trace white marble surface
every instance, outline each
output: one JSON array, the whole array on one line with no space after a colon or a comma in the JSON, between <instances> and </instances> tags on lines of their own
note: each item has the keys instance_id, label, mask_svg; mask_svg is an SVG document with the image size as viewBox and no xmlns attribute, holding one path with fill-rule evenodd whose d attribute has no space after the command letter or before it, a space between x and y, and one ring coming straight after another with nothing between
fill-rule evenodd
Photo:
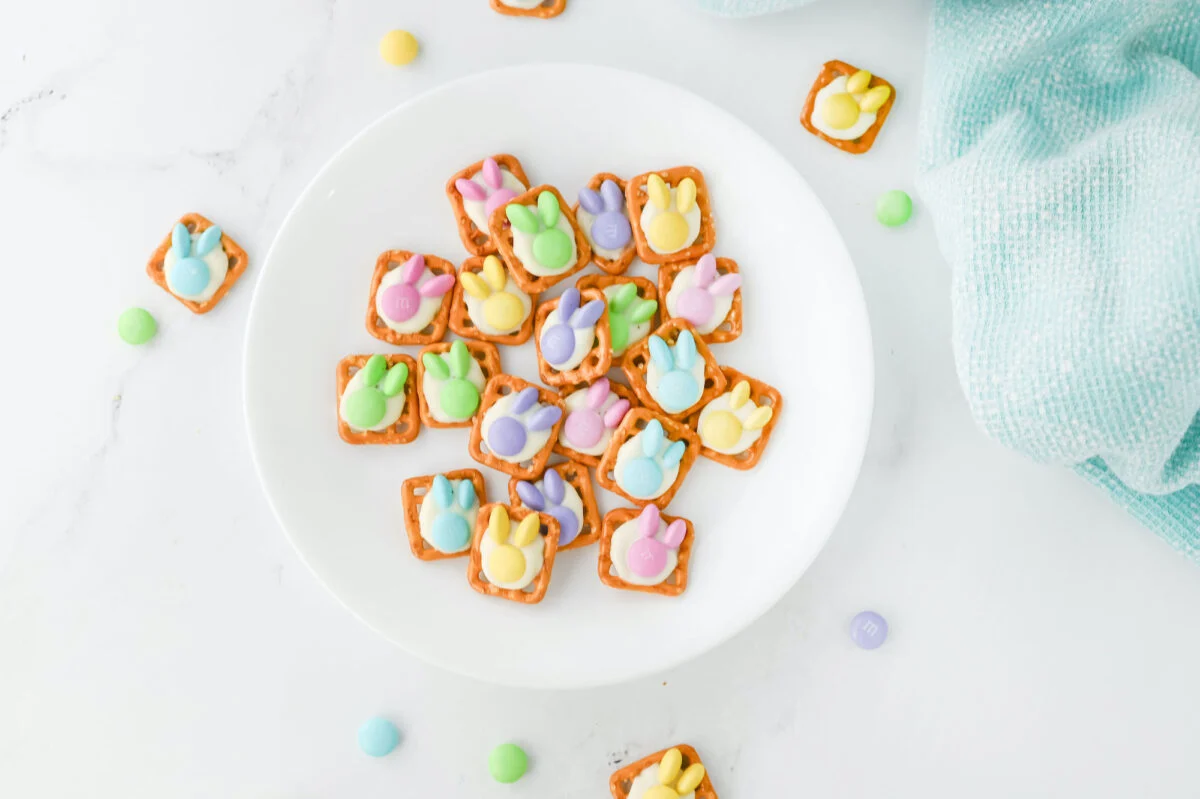
<instances>
[{"instance_id":1,"label":"white marble surface","mask_svg":"<svg viewBox=\"0 0 1200 799\"><path fill-rule=\"evenodd\" d=\"M949 342L948 274L926 216L895 232L872 222L872 201L883 188L911 187L927 2L826 2L775 18L729 23L694 12L685 0L572 0L567 14L549 24L498 18L482 0L208 0L130 0L120 3L56 0L0 9L0 210L6 277L0 320L6 375L0 490L0 795L15 797L238 797L449 796L605 797L612 764L682 739L701 748L723 799L785 795L828 797L1194 796L1200 727L1200 568L1174 553L1069 473L1024 462L976 433L956 386ZM291 203L316 170L357 130L415 92L490 66L545 59L611 63L662 77L705 95L748 120L798 167L830 207L856 260L872 312L879 374L876 421L862 479L833 540L796 589L761 621L715 652L671 673L627 687L560 694L500 690L432 670L378 638L341 609L297 559L257 490L241 413L240 339L256 276L252 269L214 314L195 318L146 279L142 264L177 215L192 209L214 216L260 260ZM832 56L876 67L902 95L874 152L855 160L803 132L795 116L818 64ZM533 770L515 789L490 784L482 764L488 747L510 737L528 747ZM393 757L373 762L356 751L355 727L376 712L396 718L405 740ZM152 308L162 328L152 347L129 349L114 334L116 314L130 303ZM868 606L887 615L893 638L873 654L855 650L844 632L849 617ZM375 42L390 27L412 28L425 45L420 62L400 71L378 61Z\"/></svg>"}]
</instances>

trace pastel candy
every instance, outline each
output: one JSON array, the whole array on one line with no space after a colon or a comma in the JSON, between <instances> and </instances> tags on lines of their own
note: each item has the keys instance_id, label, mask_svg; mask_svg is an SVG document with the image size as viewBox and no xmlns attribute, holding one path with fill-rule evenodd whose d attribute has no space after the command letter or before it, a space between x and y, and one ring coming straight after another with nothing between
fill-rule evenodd
<instances>
[{"instance_id":1,"label":"pastel candy","mask_svg":"<svg viewBox=\"0 0 1200 799\"><path fill-rule=\"evenodd\" d=\"M571 328L564 324L555 324L544 329L540 342L542 354L547 363L554 365L565 363L574 353L576 343L574 333Z\"/></svg>"},{"instance_id":2,"label":"pastel candy","mask_svg":"<svg viewBox=\"0 0 1200 799\"><path fill-rule=\"evenodd\" d=\"M600 441L605 428L603 419L593 410L585 408L571 412L564 423L564 430L567 441L573 446L581 448L586 448L594 446Z\"/></svg>"},{"instance_id":3,"label":"pastel candy","mask_svg":"<svg viewBox=\"0 0 1200 799\"><path fill-rule=\"evenodd\" d=\"M527 439L526 429L519 421L511 417L505 416L496 420L489 429L487 440L488 447L499 456L510 457L517 455L524 447Z\"/></svg>"},{"instance_id":4,"label":"pastel candy","mask_svg":"<svg viewBox=\"0 0 1200 799\"><path fill-rule=\"evenodd\" d=\"M390 286L386 289L380 299L380 304L384 314L387 318L395 322L403 322L411 318L418 312L421 301L420 294L415 287L407 283L401 283Z\"/></svg>"},{"instance_id":5,"label":"pastel candy","mask_svg":"<svg viewBox=\"0 0 1200 799\"><path fill-rule=\"evenodd\" d=\"M443 552L455 552L463 549L470 540L471 530L466 519L456 513L446 512L438 515L434 520L429 538L434 547Z\"/></svg>"}]
</instances>

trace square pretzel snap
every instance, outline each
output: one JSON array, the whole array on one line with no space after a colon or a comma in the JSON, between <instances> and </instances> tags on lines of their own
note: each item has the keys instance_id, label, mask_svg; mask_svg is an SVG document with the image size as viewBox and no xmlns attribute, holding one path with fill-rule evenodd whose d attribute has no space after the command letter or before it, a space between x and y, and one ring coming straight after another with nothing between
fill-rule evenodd
<instances>
[{"instance_id":1,"label":"square pretzel snap","mask_svg":"<svg viewBox=\"0 0 1200 799\"><path fill-rule=\"evenodd\" d=\"M639 507L652 503L663 509L671 502L699 455L701 445L699 439L691 429L682 423L644 408L638 408L627 413L612 438L597 468L596 481L600 486L619 495Z\"/></svg>"},{"instance_id":2,"label":"square pretzel snap","mask_svg":"<svg viewBox=\"0 0 1200 799\"><path fill-rule=\"evenodd\" d=\"M458 283L454 287L449 320L450 329L459 336L506 345L519 345L525 343L533 333L534 317L537 295L529 295L519 288L497 255L473 256L466 259L460 267Z\"/></svg>"},{"instance_id":3,"label":"square pretzel snap","mask_svg":"<svg viewBox=\"0 0 1200 799\"><path fill-rule=\"evenodd\" d=\"M680 166L660 171L645 173L630 179L626 188L627 204L638 258L647 263L658 265L680 261L694 260L715 247L716 233L711 211L709 195L703 175L698 169L690 166Z\"/></svg>"},{"instance_id":4,"label":"square pretzel snap","mask_svg":"<svg viewBox=\"0 0 1200 799\"><path fill-rule=\"evenodd\" d=\"M537 481L524 480L514 477L510 479L508 486L509 501L513 507L523 507L552 515L560 521L559 551L582 548L596 542L601 534L601 519L590 477L585 466L570 461L549 467Z\"/></svg>"},{"instance_id":5,"label":"square pretzel snap","mask_svg":"<svg viewBox=\"0 0 1200 799\"><path fill-rule=\"evenodd\" d=\"M686 590L689 562L694 535L693 525L689 520L659 513L656 505L650 504L639 510L624 508L611 511L604 516L597 573L602 582L610 587L667 596L678 596Z\"/></svg>"},{"instance_id":6,"label":"square pretzel snap","mask_svg":"<svg viewBox=\"0 0 1200 799\"><path fill-rule=\"evenodd\" d=\"M468 565L468 583L480 593L526 604L536 604L543 599L549 584L557 551L560 532L559 523L553 516L523 508L512 508L499 503L490 503L481 507L476 520Z\"/></svg>"},{"instance_id":7,"label":"square pretzel snap","mask_svg":"<svg viewBox=\"0 0 1200 799\"><path fill-rule=\"evenodd\" d=\"M372 279L366 316L367 331L376 338L397 345L423 345L439 341L445 336L453 291L456 281L456 271L453 264L436 256L401 250L389 250L379 256Z\"/></svg>"},{"instance_id":8,"label":"square pretzel snap","mask_svg":"<svg viewBox=\"0 0 1200 799\"><path fill-rule=\"evenodd\" d=\"M596 468L615 431L631 408L637 405L637 400L630 388L602 376L591 383L562 387L559 392L563 397L566 416L554 447L554 452L579 464Z\"/></svg>"},{"instance_id":9,"label":"square pretzel snap","mask_svg":"<svg viewBox=\"0 0 1200 799\"><path fill-rule=\"evenodd\" d=\"M235 241L205 217L197 213L188 213L182 217L152 255L146 267L147 274L154 282L174 297L195 314L205 314L216 306L248 267L248 255Z\"/></svg>"},{"instance_id":10,"label":"square pretzel snap","mask_svg":"<svg viewBox=\"0 0 1200 799\"><path fill-rule=\"evenodd\" d=\"M808 131L835 147L851 154L863 154L871 148L895 101L895 89L888 81L842 61L833 60L824 64L809 93L802 111L800 121Z\"/></svg>"},{"instance_id":11,"label":"square pretzel snap","mask_svg":"<svg viewBox=\"0 0 1200 799\"><path fill-rule=\"evenodd\" d=\"M401 488L406 533L413 556L425 561L449 559L468 555L480 507L487 503L486 487L482 473L475 469L461 469L405 479Z\"/></svg>"},{"instance_id":12,"label":"square pretzel snap","mask_svg":"<svg viewBox=\"0 0 1200 799\"><path fill-rule=\"evenodd\" d=\"M702 340L707 344L726 343L737 339L742 333L743 321L742 278L738 264L731 258L717 258L707 253L697 261L666 265L660 268L658 278L664 322L678 317L691 323Z\"/></svg>"},{"instance_id":13,"label":"square pretzel snap","mask_svg":"<svg viewBox=\"0 0 1200 799\"><path fill-rule=\"evenodd\" d=\"M726 379L711 351L689 322L676 318L665 323L627 353L624 369L634 393L643 404L675 419L683 419L724 390Z\"/></svg>"},{"instance_id":14,"label":"square pretzel snap","mask_svg":"<svg viewBox=\"0 0 1200 799\"><path fill-rule=\"evenodd\" d=\"M713 398L687 420L689 425L696 432L702 444L701 454L715 462L738 470L749 470L757 464L766 448L783 406L783 397L777 389L763 382L750 377L729 366L721 366L727 382L727 390Z\"/></svg>"},{"instance_id":15,"label":"square pretzel snap","mask_svg":"<svg viewBox=\"0 0 1200 799\"><path fill-rule=\"evenodd\" d=\"M520 378L500 373L489 380L484 392L480 409L475 416L469 441L469 453L477 462L517 478L529 480L538 478L545 469L562 424L565 407L560 397L550 390L536 386Z\"/></svg>"},{"instance_id":16,"label":"square pretzel snap","mask_svg":"<svg viewBox=\"0 0 1200 799\"><path fill-rule=\"evenodd\" d=\"M558 16L566 9L567 0L507 0L491 0L491 8L498 13L509 16L538 18L546 19Z\"/></svg>"},{"instance_id":17,"label":"square pretzel snap","mask_svg":"<svg viewBox=\"0 0 1200 799\"><path fill-rule=\"evenodd\" d=\"M489 204L493 207L527 190L529 181L518 159L510 154L498 154L473 163L451 176L447 182L445 191L453 209L457 228L463 245L472 255L483 256L497 251L488 229Z\"/></svg>"},{"instance_id":18,"label":"square pretzel snap","mask_svg":"<svg viewBox=\"0 0 1200 799\"><path fill-rule=\"evenodd\" d=\"M611 173L598 173L591 178L585 188L579 192L579 200L573 207L577 222L587 238L592 250L592 261L604 272L611 275L619 275L627 270L636 254L636 244L633 238L625 194L627 181Z\"/></svg>"},{"instance_id":19,"label":"square pretzel snap","mask_svg":"<svg viewBox=\"0 0 1200 799\"><path fill-rule=\"evenodd\" d=\"M616 275L584 275L577 280L576 287L582 291L589 289L597 289L603 292L606 301L612 354L612 367L622 367L629 348L642 340L656 327L660 307L659 294L653 282L643 277Z\"/></svg>"},{"instance_id":20,"label":"square pretzel snap","mask_svg":"<svg viewBox=\"0 0 1200 799\"><path fill-rule=\"evenodd\" d=\"M584 268L591 260L590 246L569 206L556 188L547 184L532 188L492 211L489 220L489 232L496 244L500 255L508 266L517 285L528 294L539 294Z\"/></svg>"},{"instance_id":21,"label":"square pretzel snap","mask_svg":"<svg viewBox=\"0 0 1200 799\"><path fill-rule=\"evenodd\" d=\"M500 357L496 347L488 342L456 341L431 344L420 351L417 363L417 380L421 421L430 428L458 428L470 426L479 409L483 392L489 379L501 373Z\"/></svg>"},{"instance_id":22,"label":"square pretzel snap","mask_svg":"<svg viewBox=\"0 0 1200 799\"><path fill-rule=\"evenodd\" d=\"M580 290L571 286L560 297L541 303L537 309L535 325L535 342L539 374L543 382L552 387L590 381L606 374L612 362L611 340L605 296L599 289Z\"/></svg>"},{"instance_id":23,"label":"square pretzel snap","mask_svg":"<svg viewBox=\"0 0 1200 799\"><path fill-rule=\"evenodd\" d=\"M659 785L666 786L674 796L694 795L694 799L719 799L697 751L688 744L679 744L674 747L657 752L624 767L613 774L610 779L610 788L613 799L641 799Z\"/></svg>"},{"instance_id":24,"label":"square pretzel snap","mask_svg":"<svg viewBox=\"0 0 1200 799\"><path fill-rule=\"evenodd\" d=\"M416 363L410 356L402 354L383 355L354 355L343 358L337 366L337 405L338 431L341 438L349 444L406 444L414 440L421 430L415 379Z\"/></svg>"}]
</instances>

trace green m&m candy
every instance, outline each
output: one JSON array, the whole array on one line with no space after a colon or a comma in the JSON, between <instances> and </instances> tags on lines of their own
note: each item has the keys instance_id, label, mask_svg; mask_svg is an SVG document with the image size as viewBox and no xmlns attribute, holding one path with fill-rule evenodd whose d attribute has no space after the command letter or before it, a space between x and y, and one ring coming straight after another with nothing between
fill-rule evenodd
<instances>
[{"instance_id":1,"label":"green m&m candy","mask_svg":"<svg viewBox=\"0 0 1200 799\"><path fill-rule=\"evenodd\" d=\"M143 308L137 307L131 307L120 314L118 321L118 333L123 340L132 345L141 345L146 343L154 337L157 331L157 324L153 316Z\"/></svg>"},{"instance_id":2,"label":"green m&m candy","mask_svg":"<svg viewBox=\"0 0 1200 799\"><path fill-rule=\"evenodd\" d=\"M488 768L491 775L497 782L507 784L515 782L523 776L527 769L527 755L518 745L510 743L506 743L497 746L491 751L488 757Z\"/></svg>"},{"instance_id":3,"label":"green m&m candy","mask_svg":"<svg viewBox=\"0 0 1200 799\"><path fill-rule=\"evenodd\" d=\"M909 195L903 191L898 189L885 192L876 201L876 216L878 221L885 226L892 227L901 225L908 221L912 212L912 201Z\"/></svg>"}]
</instances>

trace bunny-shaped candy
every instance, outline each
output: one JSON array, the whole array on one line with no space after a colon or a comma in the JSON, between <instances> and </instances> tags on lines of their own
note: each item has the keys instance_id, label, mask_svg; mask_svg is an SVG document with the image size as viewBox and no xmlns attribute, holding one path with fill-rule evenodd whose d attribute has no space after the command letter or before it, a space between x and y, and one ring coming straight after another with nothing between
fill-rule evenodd
<instances>
[{"instance_id":1,"label":"bunny-shaped candy","mask_svg":"<svg viewBox=\"0 0 1200 799\"><path fill-rule=\"evenodd\" d=\"M581 294L577 288L571 286L561 295L558 305L545 319L539 340L541 355L545 361L559 371L568 371L580 365L594 346L596 339L595 324L605 312L605 302L596 298L580 308Z\"/></svg>"},{"instance_id":2,"label":"bunny-shaped candy","mask_svg":"<svg viewBox=\"0 0 1200 799\"><path fill-rule=\"evenodd\" d=\"M517 203L509 203L505 208L505 213L512 227L514 255L528 272L536 276L551 276L561 272L575 261L577 253L574 231L570 223L562 213L556 196L552 191L544 190L538 194L536 213L527 206Z\"/></svg>"},{"instance_id":3,"label":"bunny-shaped candy","mask_svg":"<svg viewBox=\"0 0 1200 799\"><path fill-rule=\"evenodd\" d=\"M625 197L617 183L607 178L602 183L599 191L584 187L579 193L580 210L577 214L577 220L587 236L594 252L602 258L617 259L629 244L632 237L631 225L626 214Z\"/></svg>"},{"instance_id":4,"label":"bunny-shaped candy","mask_svg":"<svg viewBox=\"0 0 1200 799\"><path fill-rule=\"evenodd\" d=\"M455 553L464 551L469 548L479 505L474 485L470 479L459 480L455 486L445 475L439 474L433 478L427 498L422 502L420 524L422 537L437 550L444 553Z\"/></svg>"},{"instance_id":5,"label":"bunny-shaped candy","mask_svg":"<svg viewBox=\"0 0 1200 799\"><path fill-rule=\"evenodd\" d=\"M339 405L339 417L355 431L382 431L395 424L403 412L406 398L404 388L410 372L405 362L398 362L389 369L386 356L377 354L370 357L362 368L351 377L344 390Z\"/></svg>"},{"instance_id":6,"label":"bunny-shaped candy","mask_svg":"<svg viewBox=\"0 0 1200 799\"><path fill-rule=\"evenodd\" d=\"M691 323L702 336L711 333L724 322L732 307L734 294L742 285L742 277L738 272L718 276L716 258L711 254L705 254L694 266L686 267L677 274L666 297L667 311L672 317L682 317Z\"/></svg>"},{"instance_id":7,"label":"bunny-shaped candy","mask_svg":"<svg viewBox=\"0 0 1200 799\"><path fill-rule=\"evenodd\" d=\"M604 290L608 301L608 318L610 330L610 345L614 358L623 355L629 346L638 342L648 333L651 320L658 308L657 300L641 299L638 293L638 284L631 282L624 282Z\"/></svg>"},{"instance_id":8,"label":"bunny-shaped candy","mask_svg":"<svg viewBox=\"0 0 1200 799\"><path fill-rule=\"evenodd\" d=\"M522 502L528 508L551 515L559 522L560 534L558 543L559 547L565 547L575 540L581 529L584 511L581 497L574 487L563 480L556 470L548 469L538 483L522 480L517 483L516 491Z\"/></svg>"},{"instance_id":9,"label":"bunny-shaped candy","mask_svg":"<svg viewBox=\"0 0 1200 799\"><path fill-rule=\"evenodd\" d=\"M228 272L229 258L221 245L222 229L214 224L194 237L183 223L177 223L172 232L172 243L164 258L163 269L169 290L179 297L196 302L204 302L211 298L224 280Z\"/></svg>"},{"instance_id":10,"label":"bunny-shaped candy","mask_svg":"<svg viewBox=\"0 0 1200 799\"><path fill-rule=\"evenodd\" d=\"M740 453L751 447L760 437L763 429L772 418L774 408L768 405L757 406L750 398L751 387L748 381L742 379L730 391L720 395L707 404L701 413L697 427L702 441L705 446L719 453L731 455Z\"/></svg>"},{"instance_id":11,"label":"bunny-shaped candy","mask_svg":"<svg viewBox=\"0 0 1200 799\"><path fill-rule=\"evenodd\" d=\"M481 275L465 270L460 273L459 280L463 287L464 299L470 319L479 330L488 335L499 336L510 334L518 330L532 311L532 300L512 281L500 259L492 254L484 259Z\"/></svg>"},{"instance_id":12,"label":"bunny-shaped candy","mask_svg":"<svg viewBox=\"0 0 1200 799\"><path fill-rule=\"evenodd\" d=\"M488 220L494 210L509 202L516 196L528 188L506 168L499 166L495 159L491 157L484 159L480 172L472 178L460 178L455 181L455 187L462 196L464 211L480 231L486 232L488 228Z\"/></svg>"},{"instance_id":13,"label":"bunny-shaped candy","mask_svg":"<svg viewBox=\"0 0 1200 799\"><path fill-rule=\"evenodd\" d=\"M654 581L659 582L665 579L664 568L668 573L674 568L674 564L669 562L669 555L676 555L686 533L686 526L683 520L677 519L663 529L659 507L652 504L644 508L638 518L638 537L629 547L626 554L626 560L629 570L635 575L644 579L659 578ZM671 569L665 569L670 564Z\"/></svg>"},{"instance_id":14,"label":"bunny-shaped candy","mask_svg":"<svg viewBox=\"0 0 1200 799\"><path fill-rule=\"evenodd\" d=\"M563 411L558 406L540 404L538 388L531 386L520 391L500 398L488 409L481 426L482 437L491 453L503 460L513 463L519 463L528 460L545 446L551 430L561 417Z\"/></svg>"},{"instance_id":15,"label":"bunny-shaped candy","mask_svg":"<svg viewBox=\"0 0 1200 799\"><path fill-rule=\"evenodd\" d=\"M698 354L694 337L689 330L683 330L677 336L674 348L658 335L649 336L648 345L651 357L646 369L646 387L651 396L667 413L674 414L683 413L700 401L704 388L706 363Z\"/></svg>"},{"instance_id":16,"label":"bunny-shaped candy","mask_svg":"<svg viewBox=\"0 0 1200 799\"><path fill-rule=\"evenodd\" d=\"M521 590L531 583L541 569L544 558L544 543L539 533L539 516L535 513L530 513L521 520L513 531L508 512L503 505L494 506L489 518L487 531L480 545L481 565L485 577L492 584L505 589Z\"/></svg>"},{"instance_id":17,"label":"bunny-shaped candy","mask_svg":"<svg viewBox=\"0 0 1200 799\"><path fill-rule=\"evenodd\" d=\"M646 180L647 201L638 222L651 250L659 255L668 255L684 249L692 244L701 233L701 211L696 201L697 190L696 183L690 177L682 179L676 188L669 187L660 175L652 172Z\"/></svg>"},{"instance_id":18,"label":"bunny-shaped candy","mask_svg":"<svg viewBox=\"0 0 1200 799\"><path fill-rule=\"evenodd\" d=\"M430 415L440 423L462 422L473 417L481 401L481 389L485 382L483 370L462 341L455 341L445 355L427 351L423 355L424 376L421 387Z\"/></svg>"},{"instance_id":19,"label":"bunny-shaped candy","mask_svg":"<svg viewBox=\"0 0 1200 799\"><path fill-rule=\"evenodd\" d=\"M685 441L668 441L662 425L657 419L653 419L638 433L627 440L618 451L613 471L616 484L629 495L638 500L653 500L665 493L675 481L678 474L681 460L687 449Z\"/></svg>"},{"instance_id":20,"label":"bunny-shaped candy","mask_svg":"<svg viewBox=\"0 0 1200 799\"><path fill-rule=\"evenodd\" d=\"M386 273L380 283L376 295L376 312L388 327L399 333L412 333L421 331L431 323L441 307L443 296L454 287L455 278L453 274L432 275L422 281L422 277L426 274L426 263L423 254L414 254L401 266Z\"/></svg>"},{"instance_id":21,"label":"bunny-shaped candy","mask_svg":"<svg viewBox=\"0 0 1200 799\"><path fill-rule=\"evenodd\" d=\"M832 80L817 93L810 121L817 129L831 138L842 140L858 139L874 125L878 112L891 95L891 89L886 84L868 88L873 76L866 70L859 70L848 77L840 75Z\"/></svg>"},{"instance_id":22,"label":"bunny-shaped candy","mask_svg":"<svg viewBox=\"0 0 1200 799\"><path fill-rule=\"evenodd\" d=\"M598 455L602 453L611 439L613 431L617 428L630 408L630 402L611 392L608 377L601 377L586 389L582 389L567 397L566 402L569 411L560 434L560 443L569 448L586 455Z\"/></svg>"}]
</instances>

